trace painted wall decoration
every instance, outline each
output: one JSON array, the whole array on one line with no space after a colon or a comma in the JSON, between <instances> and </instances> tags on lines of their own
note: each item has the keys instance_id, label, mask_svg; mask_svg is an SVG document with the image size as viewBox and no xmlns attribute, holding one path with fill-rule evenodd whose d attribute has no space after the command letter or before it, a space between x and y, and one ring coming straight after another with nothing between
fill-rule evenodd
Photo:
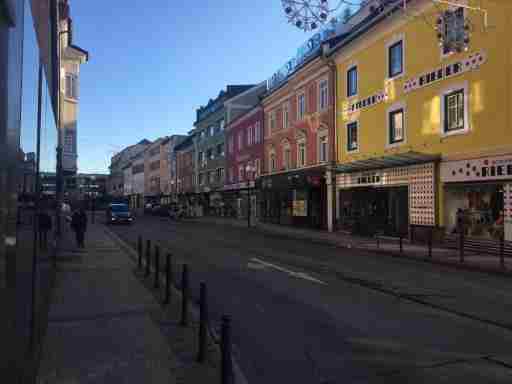
<instances>
[{"instance_id":1,"label":"painted wall decoration","mask_svg":"<svg viewBox=\"0 0 512 384\"><path fill-rule=\"evenodd\" d=\"M421 88L425 87L443 80L457 76L469 71L478 69L481 65L485 63L487 56L483 51L470 55L465 59L449 64L445 66L433 69L420 75L408 80L404 84L404 92L408 93Z\"/></svg>"},{"instance_id":2,"label":"painted wall decoration","mask_svg":"<svg viewBox=\"0 0 512 384\"><path fill-rule=\"evenodd\" d=\"M435 226L435 185L434 162L425 164L405 167L390 168L376 171L345 174L337 175L337 184L338 188L343 189L372 186L377 187L408 186L409 200L409 220L411 225L416 225Z\"/></svg>"},{"instance_id":3,"label":"painted wall decoration","mask_svg":"<svg viewBox=\"0 0 512 384\"><path fill-rule=\"evenodd\" d=\"M441 163L441 180L444 182L464 182L475 181L498 180L512 179L512 155L491 157L466 160L454 161L449 161Z\"/></svg>"}]
</instances>

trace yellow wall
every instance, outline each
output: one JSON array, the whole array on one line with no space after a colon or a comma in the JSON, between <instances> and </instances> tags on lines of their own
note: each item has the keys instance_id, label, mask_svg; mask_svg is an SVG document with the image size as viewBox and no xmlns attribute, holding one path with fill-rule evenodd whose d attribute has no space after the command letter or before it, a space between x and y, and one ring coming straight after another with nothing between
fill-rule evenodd
<instances>
[{"instance_id":1,"label":"yellow wall","mask_svg":"<svg viewBox=\"0 0 512 384\"><path fill-rule=\"evenodd\" d=\"M478 5L488 11L489 29L484 29L482 13L467 11L473 27L468 51L442 58L436 34L430 25L434 26L441 5L434 6L431 1L418 0L416 10L410 6L406 16L402 13L391 17L341 50L334 56L338 68L337 101L337 158L338 162L347 162L413 150L420 152L441 154L448 157L490 151L502 148L512 149L511 99L512 43L512 0L469 0L470 5ZM468 134L443 137L441 133L441 93L445 88L467 81L469 94L469 118L470 130ZM406 80L468 56L482 50L486 51L487 61L477 70L468 72L404 94L403 85ZM347 104L346 91L346 71L355 62L358 67L358 98L363 99L385 88L390 96L386 101L350 115L342 111ZM406 143L396 148L386 148L387 138L387 109L396 102L405 102ZM404 76L395 80L386 81L387 69L387 44L395 35L404 35ZM357 154L349 154L346 150L346 123L352 120L359 120L359 150Z\"/></svg>"}]
</instances>

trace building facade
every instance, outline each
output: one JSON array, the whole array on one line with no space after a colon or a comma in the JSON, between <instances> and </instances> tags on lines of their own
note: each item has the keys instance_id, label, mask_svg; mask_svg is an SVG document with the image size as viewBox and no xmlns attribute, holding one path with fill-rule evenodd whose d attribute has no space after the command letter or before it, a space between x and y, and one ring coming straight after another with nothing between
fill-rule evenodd
<instances>
[{"instance_id":1,"label":"building facade","mask_svg":"<svg viewBox=\"0 0 512 384\"><path fill-rule=\"evenodd\" d=\"M460 2L452 5L438 4L425 0L408 1L406 10L402 1L389 1L381 12L370 4L360 11L369 14L346 37L327 50L326 56L335 60L338 75L337 90L337 184L339 225L343 228L370 233L380 231L390 233L457 233L463 229L467 236L498 239L504 234L508 241L512 239L510 196L512 176L512 143L510 109L510 95L511 79L508 65L512 52L509 44L497 49L495 41L506 41L510 28L511 2L490 0ZM486 14L476 11L473 7L480 7Z\"/></svg>"},{"instance_id":2,"label":"building facade","mask_svg":"<svg viewBox=\"0 0 512 384\"><path fill-rule=\"evenodd\" d=\"M124 190L124 167L131 162L134 157L143 152L152 143L146 139L144 139L137 143L125 148L111 158L111 163L109 167L110 172L107 189L109 195L117 198L121 198L125 195Z\"/></svg>"},{"instance_id":3,"label":"building facade","mask_svg":"<svg viewBox=\"0 0 512 384\"><path fill-rule=\"evenodd\" d=\"M144 207L145 179L145 155L144 151L140 151L140 152L132 157L131 162L132 165L131 170L131 185L130 204L131 208L135 210L140 213Z\"/></svg>"},{"instance_id":4,"label":"building facade","mask_svg":"<svg viewBox=\"0 0 512 384\"><path fill-rule=\"evenodd\" d=\"M275 88L271 88L262 101L265 122L264 127L264 164L263 175L258 181L261 199L261 220L275 223L320 228L328 228L328 184L326 180L326 173L334 157L335 128L334 124L335 70L321 57L321 51L317 50L291 75Z\"/></svg>"},{"instance_id":5,"label":"building facade","mask_svg":"<svg viewBox=\"0 0 512 384\"><path fill-rule=\"evenodd\" d=\"M201 207L198 201L196 192L197 182L196 178L197 174L196 168L197 166L197 158L195 150L194 139L193 135L189 135L179 144L175 146L176 158L176 196L175 201L190 215L201 215Z\"/></svg>"},{"instance_id":6,"label":"building facade","mask_svg":"<svg viewBox=\"0 0 512 384\"><path fill-rule=\"evenodd\" d=\"M264 125L263 110L260 104L260 98L266 91L266 83L254 87L225 102L227 122L225 131L226 167L226 176L224 188L221 215L225 215L237 217L247 217L250 208L252 218L256 216L257 208L255 185L256 178L259 177L264 166L263 143L263 133Z\"/></svg>"},{"instance_id":7,"label":"building facade","mask_svg":"<svg viewBox=\"0 0 512 384\"><path fill-rule=\"evenodd\" d=\"M164 168L163 159L167 162L167 157L163 155L163 143L168 139L165 137L156 139L152 144L151 143L144 152L144 177L145 181L144 194L144 199L146 203L153 203L157 201L162 194L161 185L162 168Z\"/></svg>"},{"instance_id":8,"label":"building facade","mask_svg":"<svg viewBox=\"0 0 512 384\"><path fill-rule=\"evenodd\" d=\"M253 85L228 85L226 90L222 90L216 98L209 101L207 105L199 108L196 112L196 119L192 133L194 138L194 142L197 159L196 177L197 183L197 190L204 215L216 212L220 209L222 200L222 190L224 186L225 176L225 112L224 103L231 98L253 87Z\"/></svg>"}]
</instances>

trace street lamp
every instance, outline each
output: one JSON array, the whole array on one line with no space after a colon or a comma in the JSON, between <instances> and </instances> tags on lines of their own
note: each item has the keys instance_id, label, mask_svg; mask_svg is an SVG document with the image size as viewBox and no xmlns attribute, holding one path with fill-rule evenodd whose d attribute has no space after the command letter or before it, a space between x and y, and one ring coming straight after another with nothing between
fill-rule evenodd
<instances>
[{"instance_id":1,"label":"street lamp","mask_svg":"<svg viewBox=\"0 0 512 384\"><path fill-rule=\"evenodd\" d=\"M248 208L248 212L247 216L248 222L248 227L252 226L251 225L251 198L250 189L251 175L253 176L252 178L254 181L254 174L256 170L256 167L248 163L245 169L246 173L247 185L247 190Z\"/></svg>"}]
</instances>

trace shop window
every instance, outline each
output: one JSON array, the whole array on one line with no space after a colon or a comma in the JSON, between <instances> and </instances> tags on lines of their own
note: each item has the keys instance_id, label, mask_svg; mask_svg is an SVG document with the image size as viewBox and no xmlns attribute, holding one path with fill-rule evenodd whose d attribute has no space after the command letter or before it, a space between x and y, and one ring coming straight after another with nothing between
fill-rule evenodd
<instances>
[{"instance_id":1,"label":"shop window","mask_svg":"<svg viewBox=\"0 0 512 384\"><path fill-rule=\"evenodd\" d=\"M348 124L347 125L347 152L356 151L359 149L358 140L358 123L356 122L352 122Z\"/></svg>"},{"instance_id":2,"label":"shop window","mask_svg":"<svg viewBox=\"0 0 512 384\"><path fill-rule=\"evenodd\" d=\"M403 73L403 40L399 40L401 41L396 42L388 47L388 77L391 78L397 77Z\"/></svg>"},{"instance_id":3,"label":"shop window","mask_svg":"<svg viewBox=\"0 0 512 384\"><path fill-rule=\"evenodd\" d=\"M319 86L319 110L324 110L327 108L328 104L328 81L325 79L320 81Z\"/></svg>"},{"instance_id":4,"label":"shop window","mask_svg":"<svg viewBox=\"0 0 512 384\"><path fill-rule=\"evenodd\" d=\"M389 144L395 144L400 143L404 141L404 109L400 108L392 111L389 114Z\"/></svg>"},{"instance_id":5,"label":"shop window","mask_svg":"<svg viewBox=\"0 0 512 384\"><path fill-rule=\"evenodd\" d=\"M358 75L357 66L354 66L348 70L347 73L347 97L351 97L357 95L358 91Z\"/></svg>"},{"instance_id":6,"label":"shop window","mask_svg":"<svg viewBox=\"0 0 512 384\"><path fill-rule=\"evenodd\" d=\"M443 98L444 102L444 132L447 133L456 132L465 130L465 100L464 89L458 89L445 94Z\"/></svg>"}]
</instances>

